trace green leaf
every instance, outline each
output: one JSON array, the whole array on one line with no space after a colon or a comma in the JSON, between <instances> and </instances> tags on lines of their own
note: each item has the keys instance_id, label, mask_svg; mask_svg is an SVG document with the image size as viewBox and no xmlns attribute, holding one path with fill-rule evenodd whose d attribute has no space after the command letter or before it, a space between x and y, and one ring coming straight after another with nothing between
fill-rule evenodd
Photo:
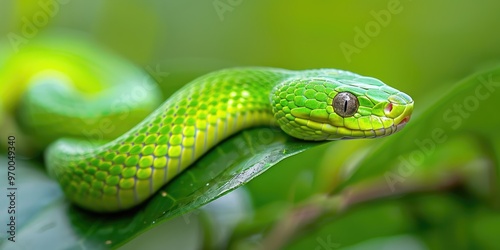
<instances>
[{"instance_id":1,"label":"green leaf","mask_svg":"<svg viewBox=\"0 0 500 250\"><path fill-rule=\"evenodd\" d=\"M17 228L19 241L15 246L20 246L52 249L84 247L94 249L100 249L119 246L145 231L160 223L191 211L243 185L259 175L283 159L322 143L308 142L294 139L287 135L277 128L257 128L242 132L226 140L208 153L178 177L164 187L151 199L136 209L118 214L111 214L101 215L88 212L69 204L58 189L54 189L56 183L26 164L19 164L18 169L20 177L17 185L23 193L22 197L33 202L29 206L20 202L19 206L23 206L22 216L30 215L26 222L22 222ZM37 178L37 185L31 185L27 182ZM2 246L8 248L10 242L5 242ZM44 192L45 196L39 196L38 192Z\"/></svg>"}]
</instances>

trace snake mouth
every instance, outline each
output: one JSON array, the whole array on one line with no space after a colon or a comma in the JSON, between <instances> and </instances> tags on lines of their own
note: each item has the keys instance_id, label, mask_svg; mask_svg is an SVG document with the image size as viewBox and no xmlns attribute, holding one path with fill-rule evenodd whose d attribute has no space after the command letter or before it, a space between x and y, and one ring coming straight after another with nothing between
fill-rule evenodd
<instances>
[{"instance_id":1,"label":"snake mouth","mask_svg":"<svg viewBox=\"0 0 500 250\"><path fill-rule=\"evenodd\" d=\"M398 124L394 126L398 129L395 130L398 131L402 129L407 124L409 120L409 117L406 117Z\"/></svg>"},{"instance_id":2,"label":"snake mouth","mask_svg":"<svg viewBox=\"0 0 500 250\"><path fill-rule=\"evenodd\" d=\"M410 120L410 116L409 115L405 117L397 124L394 124L386 128L375 129L369 130L365 130L364 132L366 136L365 138L369 138L382 137L390 135L395 133L403 129L409 121Z\"/></svg>"},{"instance_id":3,"label":"snake mouth","mask_svg":"<svg viewBox=\"0 0 500 250\"><path fill-rule=\"evenodd\" d=\"M393 134L403 129L409 121L410 120L410 116L406 116L397 124L395 124L385 129L380 129L383 130L385 133L381 136L386 136L392 134Z\"/></svg>"},{"instance_id":4,"label":"snake mouth","mask_svg":"<svg viewBox=\"0 0 500 250\"><path fill-rule=\"evenodd\" d=\"M410 116L407 116L403 118L396 126L402 126L400 125L404 126L407 122L408 123L410 119Z\"/></svg>"},{"instance_id":5,"label":"snake mouth","mask_svg":"<svg viewBox=\"0 0 500 250\"><path fill-rule=\"evenodd\" d=\"M330 125L324 125L324 127L331 127L335 131L331 133L322 139L329 140L348 139L367 138L371 138L384 137L395 133L402 130L409 121L411 116L407 116L401 120L398 124L394 124L388 127L384 128L373 129L359 130L349 130L344 127L334 127ZM318 140L320 139L315 139Z\"/></svg>"}]
</instances>

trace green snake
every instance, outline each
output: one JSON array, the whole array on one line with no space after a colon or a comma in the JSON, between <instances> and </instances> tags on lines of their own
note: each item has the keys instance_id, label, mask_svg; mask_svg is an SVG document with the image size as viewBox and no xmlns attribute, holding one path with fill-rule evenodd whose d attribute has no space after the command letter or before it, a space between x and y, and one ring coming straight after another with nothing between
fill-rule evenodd
<instances>
[{"instance_id":1,"label":"green snake","mask_svg":"<svg viewBox=\"0 0 500 250\"><path fill-rule=\"evenodd\" d=\"M172 95L145 118L138 115L142 120L121 135L111 135L112 139L102 138L97 142L73 137L79 133L76 120L93 112L102 112L96 117L113 117L106 109L114 99L126 96L133 84L127 86L128 90L113 88L102 96L90 89L83 95L60 79L54 80L54 74L44 75L32 79L40 84L31 84L18 105L25 110L21 120L32 129L42 122L45 131L51 126L63 126L61 134L69 138L61 138L52 143L45 152L45 162L50 174L57 179L69 200L86 209L99 212L110 212L129 209L143 202L213 147L226 138L245 129L258 126L278 126L289 135L302 140L337 140L386 136L401 130L409 120L413 110L413 101L410 96L385 84L379 80L336 69L326 69L295 71L274 68L254 67L225 69L207 74L192 81ZM82 99L93 95L98 95L97 101L87 105L80 100L76 106L70 99ZM146 102L138 107L150 106L155 102L143 97L138 103ZM147 96L157 98L154 87ZM58 73L67 74L63 66ZM72 114L80 118L68 118ZM77 107L88 105L81 109Z\"/></svg>"}]
</instances>

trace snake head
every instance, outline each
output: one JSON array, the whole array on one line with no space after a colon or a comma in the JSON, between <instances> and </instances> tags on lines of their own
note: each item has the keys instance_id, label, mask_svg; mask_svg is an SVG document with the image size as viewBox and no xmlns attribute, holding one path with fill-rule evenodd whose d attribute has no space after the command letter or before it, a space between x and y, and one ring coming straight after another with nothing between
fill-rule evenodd
<instances>
[{"instance_id":1,"label":"snake head","mask_svg":"<svg viewBox=\"0 0 500 250\"><path fill-rule=\"evenodd\" d=\"M401 130L410 119L413 109L413 101L410 96L385 84L377 79L336 70L332 72L322 70L308 77L300 77L288 79L276 86L272 93L273 113L281 128L289 135L306 140L331 140L380 137L389 135Z\"/></svg>"}]
</instances>

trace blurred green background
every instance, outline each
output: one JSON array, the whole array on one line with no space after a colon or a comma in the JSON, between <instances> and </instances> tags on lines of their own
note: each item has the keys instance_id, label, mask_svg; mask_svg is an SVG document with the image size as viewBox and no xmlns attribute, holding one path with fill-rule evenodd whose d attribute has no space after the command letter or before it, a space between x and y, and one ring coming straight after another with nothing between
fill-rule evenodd
<instances>
[{"instance_id":1,"label":"blurred green background","mask_svg":"<svg viewBox=\"0 0 500 250\"><path fill-rule=\"evenodd\" d=\"M378 78L390 85L411 95L415 101L415 117L457 81L480 69L499 62L500 54L500 17L500 2L491 0L470 1L432 0L337 1L317 0L310 1L284 0L273 1L251 0L89 1L66 0L14 1L3 0L0 9L0 37L12 40L12 34L23 36L27 26L36 26L24 43L48 29L63 28L78 30L88 33L104 46L120 54L144 69L154 69L162 73L161 87L167 96L191 79L208 71L233 66L268 66L292 69L323 68L339 68ZM400 201L380 202L355 209L335 223L320 226L301 239L291 242L290 249L334 249L356 245L361 249L374 249L386 246L390 249L439 249L451 246L458 248L494 248L492 230L499 230L500 222L495 212L458 195L451 194L412 196ZM323 145L284 161L247 185L254 208L268 207L278 203L297 202L324 188L315 185L314 169L326 164L323 160L331 145ZM470 236L464 228L475 228L476 235ZM330 238L337 244L322 244ZM45 23L43 13L51 19Z\"/></svg>"}]
</instances>

